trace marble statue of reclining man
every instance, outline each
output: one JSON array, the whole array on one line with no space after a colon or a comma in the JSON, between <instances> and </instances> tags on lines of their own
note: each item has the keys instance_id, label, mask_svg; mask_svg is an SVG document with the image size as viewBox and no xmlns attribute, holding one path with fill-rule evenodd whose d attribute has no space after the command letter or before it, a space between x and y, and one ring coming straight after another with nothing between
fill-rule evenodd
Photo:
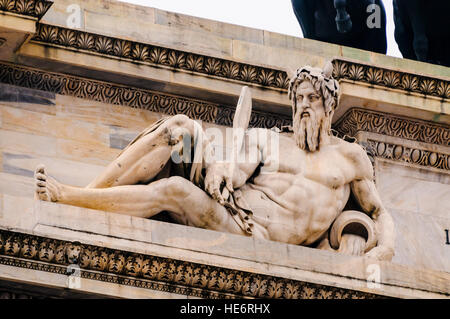
<instances>
[{"instance_id":1,"label":"marble statue of reclining man","mask_svg":"<svg viewBox=\"0 0 450 319\"><path fill-rule=\"evenodd\" d=\"M180 223L203 228L277 241L289 244L302 245L372 257L381 260L390 260L394 253L394 225L390 215L383 206L373 181L373 167L365 151L356 143L350 143L331 134L331 120L338 103L339 83L332 78L332 66L329 62L323 70L306 66L297 70L290 80L289 97L292 102L293 132L282 132L257 128L246 130L250 111L237 110L235 121L244 121L240 125L245 131L234 151L240 155L256 154L253 161L206 161L209 142L198 123L183 115L178 115L161 120L144 131L119 154L94 181L84 188L61 184L46 174L44 167L40 165L35 172L37 198L43 200L134 216L149 218L163 211L169 212ZM172 163L172 155L175 149L180 150L186 135L195 141L194 157L201 157L197 164L191 164L189 176ZM343 211L352 193L362 212ZM344 228L357 224L365 225L365 235L347 233ZM252 134L258 138L247 138ZM277 143L268 143L272 139Z\"/></svg>"}]
</instances>

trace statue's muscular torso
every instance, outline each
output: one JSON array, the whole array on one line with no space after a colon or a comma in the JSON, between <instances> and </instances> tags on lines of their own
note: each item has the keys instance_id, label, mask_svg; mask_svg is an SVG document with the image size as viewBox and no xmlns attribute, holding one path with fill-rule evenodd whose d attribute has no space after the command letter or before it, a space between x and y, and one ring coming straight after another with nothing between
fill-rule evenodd
<instances>
[{"instance_id":1,"label":"statue's muscular torso","mask_svg":"<svg viewBox=\"0 0 450 319\"><path fill-rule=\"evenodd\" d=\"M363 149L359 145L350 143L334 137L330 137L330 144L322 145L317 152L308 152L299 148L291 134L279 134L279 156L272 156L280 160L276 164L270 159L273 152L269 150L263 160L263 166L260 174L255 177L240 188L244 197L254 214L253 219L255 224L254 231L255 236L288 243L306 245L311 244L320 238L328 229L336 217L341 213L347 202L350 192L350 185L352 181L370 177L372 173L369 160ZM264 167L277 167L266 173Z\"/></svg>"}]
</instances>

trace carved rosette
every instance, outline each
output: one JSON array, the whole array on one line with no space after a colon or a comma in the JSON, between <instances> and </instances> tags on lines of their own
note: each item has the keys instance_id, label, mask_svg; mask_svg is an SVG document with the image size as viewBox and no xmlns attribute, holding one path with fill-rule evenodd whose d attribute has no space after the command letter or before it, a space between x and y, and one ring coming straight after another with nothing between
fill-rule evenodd
<instances>
[{"instance_id":1,"label":"carved rosette","mask_svg":"<svg viewBox=\"0 0 450 319\"><path fill-rule=\"evenodd\" d=\"M240 298L244 297L257 298L315 299L382 298L380 296L368 293L302 282L258 274L160 257L140 254L83 244L78 242L70 242L0 230L0 264L32 269L67 275L67 266L78 265L81 269L81 277L94 280L104 281L143 288L170 292L204 298Z\"/></svg>"}]
</instances>

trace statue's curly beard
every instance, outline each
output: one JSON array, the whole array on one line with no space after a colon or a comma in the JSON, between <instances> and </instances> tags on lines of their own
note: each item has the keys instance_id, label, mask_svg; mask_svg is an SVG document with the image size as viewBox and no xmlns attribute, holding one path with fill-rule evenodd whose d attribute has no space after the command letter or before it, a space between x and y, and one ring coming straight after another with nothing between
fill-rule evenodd
<instances>
[{"instance_id":1,"label":"statue's curly beard","mask_svg":"<svg viewBox=\"0 0 450 319\"><path fill-rule=\"evenodd\" d=\"M301 149L312 152L316 151L319 147L320 143L320 135L322 123L317 123L316 114L310 110L309 117L301 117L301 114L295 113L293 120L293 127L295 139L297 144Z\"/></svg>"}]
</instances>

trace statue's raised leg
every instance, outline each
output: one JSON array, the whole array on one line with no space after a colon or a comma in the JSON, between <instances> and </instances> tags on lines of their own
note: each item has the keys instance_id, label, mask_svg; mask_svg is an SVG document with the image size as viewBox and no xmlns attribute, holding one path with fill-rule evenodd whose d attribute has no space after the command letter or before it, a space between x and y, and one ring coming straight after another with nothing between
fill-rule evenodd
<instances>
[{"instance_id":1,"label":"statue's raised leg","mask_svg":"<svg viewBox=\"0 0 450 319\"><path fill-rule=\"evenodd\" d=\"M175 214L178 220L186 224L198 227L238 234L245 234L224 207L210 197L202 190L189 181L181 177L175 176L158 180L147 185L128 185L94 189L75 187L60 183L47 175L43 166L39 166L35 172L36 194L39 199L46 201L58 202L64 204L145 218L149 218L163 211L169 211Z\"/></svg>"},{"instance_id":2,"label":"statue's raised leg","mask_svg":"<svg viewBox=\"0 0 450 319\"><path fill-rule=\"evenodd\" d=\"M180 142L179 137L183 134L189 134L194 137L194 121L183 115L177 115L160 121L159 121L144 131L120 153L118 157L108 165L104 171L87 186L87 188L104 188L113 186L143 184L150 182L165 166L170 159L174 144Z\"/></svg>"}]
</instances>

